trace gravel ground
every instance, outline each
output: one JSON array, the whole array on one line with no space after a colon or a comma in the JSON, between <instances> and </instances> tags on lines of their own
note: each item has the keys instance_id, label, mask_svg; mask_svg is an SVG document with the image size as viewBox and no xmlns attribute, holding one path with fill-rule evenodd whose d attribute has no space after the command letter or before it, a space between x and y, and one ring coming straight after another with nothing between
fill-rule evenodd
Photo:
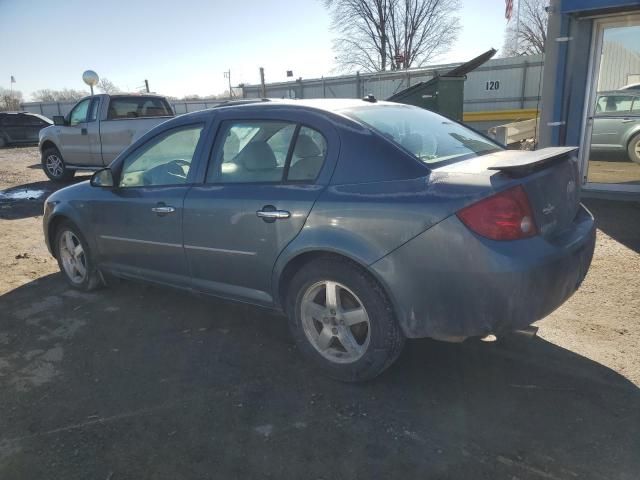
<instances>
[{"instance_id":1,"label":"gravel ground","mask_svg":"<svg viewBox=\"0 0 640 480\"><path fill-rule=\"evenodd\" d=\"M42 201L54 187L40 170L37 148L0 149L0 479L51 478L377 478L402 478L638 479L640 461L640 204L587 200L599 223L597 245L592 267L581 289L562 307L540 323L538 339L513 338L504 344L469 341L456 346L425 340L411 341L396 365L376 381L363 385L344 385L320 377L304 363L289 338L284 319L264 310L126 282L91 294L80 294L67 288L43 243L41 228Z\"/></svg>"}]
</instances>

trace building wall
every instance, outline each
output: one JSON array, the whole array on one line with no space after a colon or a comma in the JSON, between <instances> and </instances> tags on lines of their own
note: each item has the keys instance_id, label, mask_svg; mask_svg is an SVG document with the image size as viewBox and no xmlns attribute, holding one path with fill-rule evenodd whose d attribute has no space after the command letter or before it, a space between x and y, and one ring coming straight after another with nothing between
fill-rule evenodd
<instances>
[{"instance_id":1,"label":"building wall","mask_svg":"<svg viewBox=\"0 0 640 480\"><path fill-rule=\"evenodd\" d=\"M638 82L637 77L640 76L640 54L629 50L619 43L615 42L604 42L603 49L602 62L600 68L600 74L598 86L598 91L615 90L630 83Z\"/></svg>"}]
</instances>

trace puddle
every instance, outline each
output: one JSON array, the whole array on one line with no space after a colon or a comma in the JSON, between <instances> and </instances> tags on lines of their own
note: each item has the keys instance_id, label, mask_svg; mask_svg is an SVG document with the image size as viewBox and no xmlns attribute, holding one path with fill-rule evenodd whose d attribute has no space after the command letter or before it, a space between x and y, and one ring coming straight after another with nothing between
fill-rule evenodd
<instances>
[{"instance_id":1,"label":"puddle","mask_svg":"<svg viewBox=\"0 0 640 480\"><path fill-rule=\"evenodd\" d=\"M48 192L42 189L22 189L18 190L0 191L0 200L37 200Z\"/></svg>"}]
</instances>

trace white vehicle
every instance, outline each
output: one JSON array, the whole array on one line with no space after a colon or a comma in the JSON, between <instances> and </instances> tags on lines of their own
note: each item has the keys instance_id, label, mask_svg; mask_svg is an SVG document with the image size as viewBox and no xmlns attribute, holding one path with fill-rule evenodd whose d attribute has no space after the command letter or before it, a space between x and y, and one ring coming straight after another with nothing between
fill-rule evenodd
<instances>
[{"instance_id":1,"label":"white vehicle","mask_svg":"<svg viewBox=\"0 0 640 480\"><path fill-rule=\"evenodd\" d=\"M78 170L94 171L105 167L122 151L151 129L174 115L170 105L165 97L152 95L137 95L121 94L115 95L100 94L81 99L72 109L67 116L53 116L54 125L41 130L39 134L39 146L43 170L50 179L56 181L69 181Z\"/></svg>"}]
</instances>

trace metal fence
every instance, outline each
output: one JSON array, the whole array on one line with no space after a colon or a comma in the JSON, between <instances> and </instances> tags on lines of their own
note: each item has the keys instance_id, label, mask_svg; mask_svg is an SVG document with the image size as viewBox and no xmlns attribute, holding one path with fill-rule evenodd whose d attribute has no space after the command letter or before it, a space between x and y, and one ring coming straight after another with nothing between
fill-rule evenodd
<instances>
[{"instance_id":1,"label":"metal fence","mask_svg":"<svg viewBox=\"0 0 640 480\"><path fill-rule=\"evenodd\" d=\"M26 102L21 104L21 109L28 112L41 114L47 117L51 118L58 115L66 115L77 102L73 101L67 102ZM179 101L169 102L177 115L210 108L222 102L217 100L199 100L197 101Z\"/></svg>"},{"instance_id":2,"label":"metal fence","mask_svg":"<svg viewBox=\"0 0 640 480\"><path fill-rule=\"evenodd\" d=\"M533 55L507 58L493 59L467 75L464 90L464 112L471 112L537 108L540 95L540 87L543 65L543 55ZM376 98L385 99L397 92L419 82L426 81L438 74L443 74L459 64L447 64L418 69L412 69L401 71L352 75L266 84L266 97L275 98L361 98L367 94L373 94ZM262 96L261 85L244 85L243 94L245 98L257 98Z\"/></svg>"},{"instance_id":3,"label":"metal fence","mask_svg":"<svg viewBox=\"0 0 640 480\"><path fill-rule=\"evenodd\" d=\"M467 75L464 88L464 113L536 109L539 103L543 64L543 55L536 55L506 58L493 59ZM459 64L446 64L420 69L370 74L361 74L266 84L266 96L272 98L361 98L367 94L374 94L377 98L384 99L407 87L446 72ZM56 115L66 115L76 102L28 102L21 104L21 108L27 111L44 115L50 118ZM181 114L213 107L222 102L214 100L199 100L195 101L176 101L170 102L176 114ZM244 85L242 89L242 97L247 98L261 98L261 85Z\"/></svg>"}]
</instances>

